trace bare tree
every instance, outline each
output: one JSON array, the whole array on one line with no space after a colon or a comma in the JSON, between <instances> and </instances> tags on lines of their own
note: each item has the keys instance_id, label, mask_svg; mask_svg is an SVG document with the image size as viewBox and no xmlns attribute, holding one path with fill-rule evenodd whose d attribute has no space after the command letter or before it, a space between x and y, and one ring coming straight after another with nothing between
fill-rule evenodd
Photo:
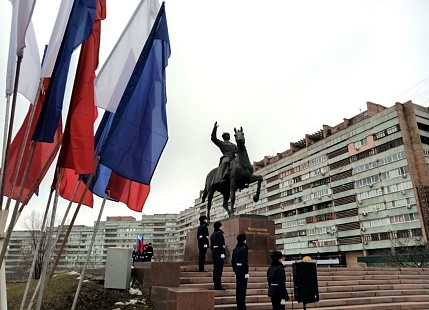
<instances>
[{"instance_id":1,"label":"bare tree","mask_svg":"<svg viewBox=\"0 0 429 310\"><path fill-rule=\"evenodd\" d=\"M390 265L394 266L403 267L412 267L421 268L429 266L429 244L424 242L422 239L395 239L391 241L391 248L380 252L383 257L383 260Z\"/></svg>"},{"instance_id":2,"label":"bare tree","mask_svg":"<svg viewBox=\"0 0 429 310\"><path fill-rule=\"evenodd\" d=\"M25 216L21 222L20 226L29 232L30 236L29 240L22 240L21 245L21 261L24 268L26 267L29 269L31 266L34 254L37 248L37 243L39 242L39 238L41 235L41 244L38 251L36 261L34 273L34 279L39 279L42 271L44 254L48 250L48 246L46 242L47 238L47 230L45 226L42 230L43 218L43 214L33 210L30 214ZM48 214L48 220L51 216ZM57 220L54 222L58 222Z\"/></svg>"}]
</instances>

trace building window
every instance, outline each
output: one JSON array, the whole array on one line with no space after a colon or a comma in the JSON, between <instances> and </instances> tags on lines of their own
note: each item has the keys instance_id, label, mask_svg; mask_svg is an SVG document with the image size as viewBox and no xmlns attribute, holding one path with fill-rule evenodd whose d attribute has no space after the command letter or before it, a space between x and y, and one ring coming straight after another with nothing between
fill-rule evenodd
<instances>
[{"instance_id":1,"label":"building window","mask_svg":"<svg viewBox=\"0 0 429 310\"><path fill-rule=\"evenodd\" d=\"M354 143L353 145L355 149L359 149L362 146L367 145L367 139L365 136L365 138L355 142Z\"/></svg>"},{"instance_id":2,"label":"building window","mask_svg":"<svg viewBox=\"0 0 429 310\"><path fill-rule=\"evenodd\" d=\"M390 135L399 131L400 131L400 129L399 125L395 125L376 133L375 135L374 133L374 139L377 140L386 136Z\"/></svg>"}]
</instances>

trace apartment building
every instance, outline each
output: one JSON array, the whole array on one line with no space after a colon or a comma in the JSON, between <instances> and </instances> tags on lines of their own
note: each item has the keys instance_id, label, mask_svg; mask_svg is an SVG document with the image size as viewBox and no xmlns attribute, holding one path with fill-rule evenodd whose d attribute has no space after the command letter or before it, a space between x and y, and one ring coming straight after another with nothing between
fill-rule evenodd
<instances>
[{"instance_id":1,"label":"apartment building","mask_svg":"<svg viewBox=\"0 0 429 310\"><path fill-rule=\"evenodd\" d=\"M254 163L255 173L264 176L261 200L255 204L252 199L256 184L244 191L237 193L236 214L265 214L275 221L277 249L283 251L292 260L308 255L317 258L338 258L343 265L357 257L376 253L379 249L389 249L402 239L403 243L417 241L428 241L429 215L428 202L429 175L428 171L429 153L429 112L427 108L408 102L403 104L397 103L389 108L368 101L367 110L335 126L324 125L321 129L296 142L291 142L287 151ZM221 196L216 196L212 210L212 219L217 220L227 216L221 206ZM196 207L203 211L204 204L197 200Z\"/></svg>"},{"instance_id":2,"label":"apartment building","mask_svg":"<svg viewBox=\"0 0 429 310\"><path fill-rule=\"evenodd\" d=\"M307 255L319 259L337 258L340 264L356 263L357 257L375 254L380 250L395 247L398 243L429 242L429 112L427 108L409 102L402 104L398 103L388 108L368 101L367 110L335 126L323 125L321 129L296 142L290 142L288 150L254 163L255 174L264 176L259 202L253 202L256 183L237 193L235 214L255 214L266 215L275 222L276 246L292 260L299 259ZM93 267L103 267L106 260L107 248L112 246L133 247L137 234L144 234L145 243L153 242L156 261L179 261L183 259L187 232L198 226L198 217L207 212L207 202L201 203L201 191L193 206L177 214L142 215L142 220L137 222L134 218L112 217L100 223L91 258ZM92 235L93 227L74 227L60 264L63 269L75 268L84 261ZM25 243L25 232L14 232L9 248L6 267L16 264L16 250ZM228 216L222 205L222 196L216 193L211 211L211 222L224 219Z\"/></svg>"},{"instance_id":3,"label":"apartment building","mask_svg":"<svg viewBox=\"0 0 429 310\"><path fill-rule=\"evenodd\" d=\"M141 220L142 230L144 236L145 244L152 242L154 249L154 259L157 261L176 261L180 259L181 255L180 248L176 231L177 214L157 214L153 215L143 215Z\"/></svg>"},{"instance_id":4,"label":"apartment building","mask_svg":"<svg viewBox=\"0 0 429 310\"><path fill-rule=\"evenodd\" d=\"M104 268L107 258L107 248L114 247L132 248L136 243L136 236L144 235L145 243L153 243L156 260L161 261L179 260L180 256L175 230L177 214L164 214L160 215L142 215L142 220L138 221L133 217L127 216L107 217L106 221L101 221L95 237L87 268ZM38 238L39 232L31 231L13 231L6 256L6 272L8 280L26 279L30 268ZM57 270L80 270L84 265L94 233L94 227L75 225L72 229L58 264ZM39 254L39 261L42 262L46 247L45 244ZM61 238L55 248L53 255L57 255L63 238ZM54 227L53 240L57 235L58 227ZM68 227L63 228L63 236Z\"/></svg>"}]
</instances>

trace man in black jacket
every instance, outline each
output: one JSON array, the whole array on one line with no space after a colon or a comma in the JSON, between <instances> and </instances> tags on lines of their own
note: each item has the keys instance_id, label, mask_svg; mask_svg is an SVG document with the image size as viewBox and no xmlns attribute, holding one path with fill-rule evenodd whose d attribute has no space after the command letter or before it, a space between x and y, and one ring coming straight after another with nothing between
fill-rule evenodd
<instances>
[{"instance_id":1,"label":"man in black jacket","mask_svg":"<svg viewBox=\"0 0 429 310\"><path fill-rule=\"evenodd\" d=\"M245 300L246 296L247 284L249 276L248 257L248 248L246 242L246 234L239 234L237 237L237 244L233 251L232 258L232 268L235 273L236 277L236 301L238 310L246 310Z\"/></svg>"},{"instance_id":2,"label":"man in black jacket","mask_svg":"<svg viewBox=\"0 0 429 310\"><path fill-rule=\"evenodd\" d=\"M150 262L153 256L154 252L153 248L152 243L151 244L150 242L146 248L146 261Z\"/></svg>"},{"instance_id":3,"label":"man in black jacket","mask_svg":"<svg viewBox=\"0 0 429 310\"><path fill-rule=\"evenodd\" d=\"M223 224L220 222L215 222L213 226L214 230L213 234L211 235L210 244L211 249L212 253L213 265L213 281L215 290L225 290L221 283L221 279L222 275L225 256L225 238L224 240L223 232L220 228Z\"/></svg>"},{"instance_id":4,"label":"man in black jacket","mask_svg":"<svg viewBox=\"0 0 429 310\"><path fill-rule=\"evenodd\" d=\"M199 253L199 261L198 259L199 272L204 272L205 258L206 254L209 244L209 240L208 221L207 216L203 215L199 218L200 225L198 228L197 232L197 236Z\"/></svg>"},{"instance_id":5,"label":"man in black jacket","mask_svg":"<svg viewBox=\"0 0 429 310\"><path fill-rule=\"evenodd\" d=\"M285 303L289 300L288 293L286 289L286 277L283 262L284 258L281 252L277 251L273 251L271 255L271 266L267 269L268 291L268 295L271 299L273 310L285 310Z\"/></svg>"}]
</instances>

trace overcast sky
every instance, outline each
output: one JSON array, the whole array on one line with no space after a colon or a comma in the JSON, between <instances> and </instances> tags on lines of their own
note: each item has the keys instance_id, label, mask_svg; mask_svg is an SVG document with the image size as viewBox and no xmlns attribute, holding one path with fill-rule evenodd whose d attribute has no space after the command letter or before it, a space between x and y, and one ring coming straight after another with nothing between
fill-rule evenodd
<instances>
[{"instance_id":1,"label":"overcast sky","mask_svg":"<svg viewBox=\"0 0 429 310\"><path fill-rule=\"evenodd\" d=\"M218 137L225 131L233 132L233 128L242 126L245 132L247 149L252 162L288 149L290 144L322 128L322 124L335 125L365 110L367 101L389 106L410 100L424 106L429 106L429 0L347 1L268 1L236 1L166 0L166 12L172 52L167 69L167 113L169 129L169 140L152 179L151 191L142 214L176 213L192 206L204 184L206 173L217 165L221 153L209 139L214 122L219 122ZM108 55L139 1L135 0L107 0L107 18L102 24L100 67ZM58 0L37 0L33 19L40 50L48 43L59 4ZM0 94L4 94L11 9L10 1L0 0ZM24 211L24 216L32 210L44 211L52 175L51 171L40 186L40 197L34 197ZM82 208L75 224L92 225L98 215L102 199L96 199L94 209ZM129 210L126 205L110 202L106 206L103 216L130 215L140 219L141 214ZM21 101L17 108L17 129L27 109L28 103ZM67 201L61 199L58 211L61 216L65 212ZM0 125L4 124L4 109L0 108ZM66 97L65 106L70 104Z\"/></svg>"}]
</instances>

